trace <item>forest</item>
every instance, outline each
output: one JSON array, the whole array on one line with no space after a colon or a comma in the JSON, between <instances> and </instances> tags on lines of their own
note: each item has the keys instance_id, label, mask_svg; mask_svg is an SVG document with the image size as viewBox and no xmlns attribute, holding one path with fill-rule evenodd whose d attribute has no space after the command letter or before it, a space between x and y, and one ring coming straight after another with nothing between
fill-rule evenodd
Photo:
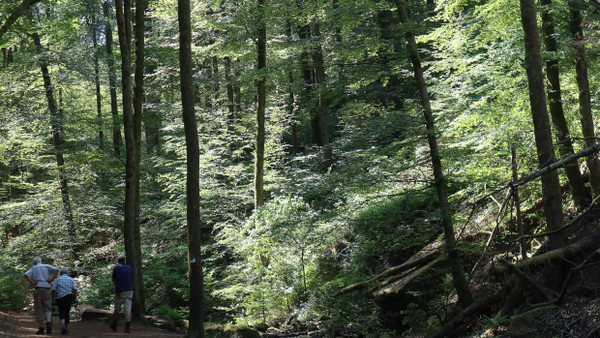
<instances>
[{"instance_id":1,"label":"forest","mask_svg":"<svg viewBox=\"0 0 600 338\"><path fill-rule=\"evenodd\" d=\"M133 270L133 316L139 322L151 315L165 317L187 337L240 337L243 330L270 337L595 337L600 334L600 205L600 144L595 133L600 117L600 1L566 0L85 0L12 0L0 2L0 261L0 311L13 314L31 310L31 289L22 276L36 255L51 265L68 267L79 287L78 302L111 310L114 290L110 274L118 256L125 255Z\"/></svg>"}]
</instances>

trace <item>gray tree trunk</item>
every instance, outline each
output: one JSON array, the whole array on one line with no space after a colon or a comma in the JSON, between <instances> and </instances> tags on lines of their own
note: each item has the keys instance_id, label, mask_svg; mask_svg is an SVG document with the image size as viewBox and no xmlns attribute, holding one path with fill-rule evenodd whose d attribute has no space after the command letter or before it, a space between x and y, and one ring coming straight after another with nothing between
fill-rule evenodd
<instances>
[{"instance_id":1,"label":"gray tree trunk","mask_svg":"<svg viewBox=\"0 0 600 338\"><path fill-rule=\"evenodd\" d=\"M543 167L556 161L553 144L549 118L546 103L542 65L541 47L537 22L536 5L534 0L520 0L521 16L524 34L527 73L529 89L530 102L539 167ZM563 223L562 203L558 173L554 171L543 175L541 179L545 214L548 230L560 229ZM562 246L565 238L562 234L557 233L551 236L549 246L554 249Z\"/></svg>"},{"instance_id":2,"label":"gray tree trunk","mask_svg":"<svg viewBox=\"0 0 600 338\"><path fill-rule=\"evenodd\" d=\"M443 171L435 131L434 117L432 111L426 83L424 77L419 54L414 34L410 28L410 22L404 0L396 0L401 22L406 26L405 35L411 60L413 65L414 75L419 92L420 100L423 107L424 118L427 130L427 138L430 149L431 158L434 174L435 185L437 190L448 255L448 259L450 266L454 284L457 292L459 301L464 308L473 303L473 298L468 286L461 260L456 248L456 242L453 225L452 215L448 200L447 183Z\"/></svg>"},{"instance_id":3,"label":"gray tree trunk","mask_svg":"<svg viewBox=\"0 0 600 338\"><path fill-rule=\"evenodd\" d=\"M203 292L204 286L201 253L201 232L199 204L199 148L197 127L194 104L195 100L194 95L193 74L191 45L192 37L190 0L178 0L178 7L180 51L179 55L180 63L180 81L182 101L182 111L186 141L187 173L186 187L187 207L187 224L188 262L190 289L189 320L189 327L186 337L204 338L204 314L203 310L204 302Z\"/></svg>"}]
</instances>

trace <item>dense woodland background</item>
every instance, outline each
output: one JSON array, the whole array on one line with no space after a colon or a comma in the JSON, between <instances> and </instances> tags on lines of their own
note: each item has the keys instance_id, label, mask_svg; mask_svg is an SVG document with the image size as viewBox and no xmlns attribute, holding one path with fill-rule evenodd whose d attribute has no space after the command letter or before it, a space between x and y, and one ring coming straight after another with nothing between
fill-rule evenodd
<instances>
[{"instance_id":1,"label":"dense woodland background","mask_svg":"<svg viewBox=\"0 0 600 338\"><path fill-rule=\"evenodd\" d=\"M180 83L180 31L177 0L125 1L124 21L133 26L135 48L123 49L114 1L110 0L17 0L0 2L0 267L0 309L18 311L26 305L28 292L21 276L37 254L47 263L71 268L80 286L79 302L111 307L111 268L118 254L137 255L144 293L135 306L142 313L167 315L181 325L190 315L190 294L199 290L189 280L190 243L202 248L202 313L204 322L231 323L284 332L318 331L325 336L430 336L505 332L512 316L546 304L538 322L553 335L563 328L551 319L568 299L572 271L588 271L578 264L594 261L594 209L600 178L594 168L600 92L599 14L593 3L575 0L511 0L373 0L191 1L193 96L199 144L199 236L188 237L187 160ZM139 199L127 200L126 171L132 164L127 143L129 113L139 117ZM141 110L131 113L132 83L124 64L134 63ZM578 157L534 180L518 180L568 156ZM543 270L524 263L543 253L562 253L562 257L543 260ZM139 252L132 254L127 244L138 239ZM467 289L460 290L459 275L466 281ZM127 235L128 223L140 230ZM534 76L543 65L545 79ZM570 228L543 236L565 224ZM439 158L432 150L432 142L439 145ZM421 63L424 84L417 79ZM428 110L436 118L425 123ZM585 156L571 155L589 148Z\"/></svg>"}]
</instances>

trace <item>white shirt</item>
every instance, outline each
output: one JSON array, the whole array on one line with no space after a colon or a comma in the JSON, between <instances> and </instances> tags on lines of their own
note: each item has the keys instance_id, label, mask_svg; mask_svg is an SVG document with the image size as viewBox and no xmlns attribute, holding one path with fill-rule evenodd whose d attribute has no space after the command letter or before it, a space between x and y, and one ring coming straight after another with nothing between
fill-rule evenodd
<instances>
[{"instance_id":1,"label":"white shirt","mask_svg":"<svg viewBox=\"0 0 600 338\"><path fill-rule=\"evenodd\" d=\"M49 288L52 286L48 281L51 275L55 273L58 269L52 265L46 264L38 263L27 271L26 273L31 279L34 283L34 287L38 287Z\"/></svg>"}]
</instances>

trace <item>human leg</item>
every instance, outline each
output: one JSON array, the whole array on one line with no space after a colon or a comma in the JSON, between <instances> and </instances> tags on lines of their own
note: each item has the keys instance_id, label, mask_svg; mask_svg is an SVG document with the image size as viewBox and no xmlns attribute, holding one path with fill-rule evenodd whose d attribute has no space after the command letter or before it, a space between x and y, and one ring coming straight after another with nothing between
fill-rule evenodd
<instances>
[{"instance_id":1,"label":"human leg","mask_svg":"<svg viewBox=\"0 0 600 338\"><path fill-rule=\"evenodd\" d=\"M36 288L33 293L34 301L34 310L39 330L35 333L38 334L43 334L44 332L44 311L42 307L42 296L40 291L41 289Z\"/></svg>"},{"instance_id":2,"label":"human leg","mask_svg":"<svg viewBox=\"0 0 600 338\"><path fill-rule=\"evenodd\" d=\"M124 303L125 313L126 326L125 327L125 332L128 333L130 332L130 327L132 316L131 312L132 306L133 291L125 291L127 292L123 292Z\"/></svg>"},{"instance_id":3,"label":"human leg","mask_svg":"<svg viewBox=\"0 0 600 338\"><path fill-rule=\"evenodd\" d=\"M47 333L51 333L52 329L51 321L52 313L52 297L51 290L48 288L40 288L36 290L40 291L43 314L45 314L46 320L46 331Z\"/></svg>"}]
</instances>

